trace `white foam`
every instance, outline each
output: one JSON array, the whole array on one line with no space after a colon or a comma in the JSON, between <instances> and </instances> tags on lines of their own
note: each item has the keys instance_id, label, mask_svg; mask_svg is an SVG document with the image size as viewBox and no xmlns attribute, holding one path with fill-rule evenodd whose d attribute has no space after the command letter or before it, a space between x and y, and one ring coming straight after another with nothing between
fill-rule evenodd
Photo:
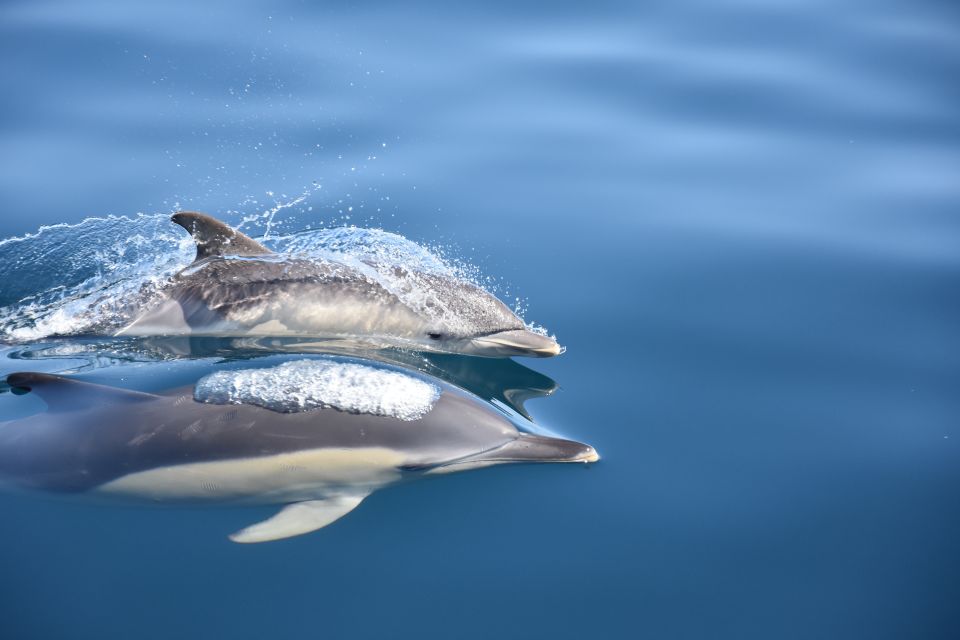
<instances>
[{"instance_id":1,"label":"white foam","mask_svg":"<svg viewBox=\"0 0 960 640\"><path fill-rule=\"evenodd\" d=\"M416 420L429 413L441 394L440 387L416 377L399 372L360 364L329 359L313 359L288 362L272 368L231 370L217 372L204 377L196 384L194 396L197 401L215 404L252 404L276 411L290 413L330 407L352 413L389 416L408 421Z\"/></svg>"}]
</instances>

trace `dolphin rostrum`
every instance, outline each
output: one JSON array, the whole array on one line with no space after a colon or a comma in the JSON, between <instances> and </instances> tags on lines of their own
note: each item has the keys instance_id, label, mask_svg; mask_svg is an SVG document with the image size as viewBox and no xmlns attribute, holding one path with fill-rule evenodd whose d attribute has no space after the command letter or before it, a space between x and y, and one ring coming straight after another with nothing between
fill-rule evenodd
<instances>
[{"instance_id":1,"label":"dolphin rostrum","mask_svg":"<svg viewBox=\"0 0 960 640\"><path fill-rule=\"evenodd\" d=\"M375 366L356 359L325 358L293 361L267 368L219 370L189 386L154 394L95 384L44 373L13 373L6 382L15 393L34 393L47 403L48 411L0 423L0 481L21 488L93 497L142 500L164 503L283 504L279 514L230 536L236 542L261 542L304 534L326 526L351 511L371 492L405 478L515 462L595 462L599 457L592 447L573 441L524 433L493 406L445 382L392 367Z\"/></svg>"},{"instance_id":2,"label":"dolphin rostrum","mask_svg":"<svg viewBox=\"0 0 960 640\"><path fill-rule=\"evenodd\" d=\"M171 220L191 233L197 246L195 261L172 278L160 301L120 330L117 335L275 336L351 337L418 350L499 357L520 356L547 357L559 354L562 349L554 339L530 330L518 316L494 296L476 285L445 275L389 267L391 277L399 285L388 288L376 275L381 265L365 263L374 273L341 262L278 256L258 242L210 216L194 212L178 212Z\"/></svg>"}]
</instances>

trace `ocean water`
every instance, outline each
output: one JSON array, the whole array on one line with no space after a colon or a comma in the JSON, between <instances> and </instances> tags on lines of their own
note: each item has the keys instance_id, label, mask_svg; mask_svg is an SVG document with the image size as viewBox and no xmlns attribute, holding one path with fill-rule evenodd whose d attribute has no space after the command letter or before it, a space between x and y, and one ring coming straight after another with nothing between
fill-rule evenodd
<instances>
[{"instance_id":1,"label":"ocean water","mask_svg":"<svg viewBox=\"0 0 960 640\"><path fill-rule=\"evenodd\" d=\"M283 345L51 338L50 334L121 320L131 293L190 262L190 241L165 218L179 208L207 211L273 243L362 256L368 253L453 272L487 287L568 348L554 359L501 361L393 352L381 356L457 383L541 430L590 443L603 457L595 466L504 466L396 486L377 493L341 521L310 535L262 545L234 545L225 535L271 515L272 507L207 509L94 506L32 495L0 494L0 638L332 637L583 638L955 638L960 632L960 422L960 11L950 2L754 2L440 3L174 2L10 2L0 5L0 238L0 371L61 371L89 380L148 390L199 378L212 370L298 357ZM32 397L1 393L2 420L42 408Z\"/></svg>"}]
</instances>

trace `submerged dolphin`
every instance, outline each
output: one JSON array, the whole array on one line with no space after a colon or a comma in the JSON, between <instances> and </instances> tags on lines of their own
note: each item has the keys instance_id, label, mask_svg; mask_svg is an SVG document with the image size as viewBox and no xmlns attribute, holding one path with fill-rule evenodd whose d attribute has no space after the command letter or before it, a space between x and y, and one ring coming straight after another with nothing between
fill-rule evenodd
<instances>
[{"instance_id":1,"label":"submerged dolphin","mask_svg":"<svg viewBox=\"0 0 960 640\"><path fill-rule=\"evenodd\" d=\"M422 294L418 309L357 267L337 262L278 257L263 245L209 216L193 212L179 212L171 220L190 232L197 244L196 261L175 276L166 289L162 301L119 331L117 335L298 336L329 337L354 336L422 350L498 357L519 356L549 357L562 352L556 340L528 330L522 320L497 298L473 284L442 275L391 269L392 275L410 282L403 286Z\"/></svg>"},{"instance_id":2,"label":"submerged dolphin","mask_svg":"<svg viewBox=\"0 0 960 640\"><path fill-rule=\"evenodd\" d=\"M0 480L22 488L79 495L170 502L227 503L277 503L287 505L273 517L229 536L236 542L261 542L299 535L324 527L351 511L372 491L408 476L455 471L511 462L594 462L599 457L591 447L577 442L522 433L501 413L478 398L438 380L354 362L330 359L293 361L272 368L222 371L207 376L194 385L157 395L89 383L56 375L18 372L7 377L7 384L17 393L35 392L48 405L48 411L0 424Z\"/></svg>"}]
</instances>

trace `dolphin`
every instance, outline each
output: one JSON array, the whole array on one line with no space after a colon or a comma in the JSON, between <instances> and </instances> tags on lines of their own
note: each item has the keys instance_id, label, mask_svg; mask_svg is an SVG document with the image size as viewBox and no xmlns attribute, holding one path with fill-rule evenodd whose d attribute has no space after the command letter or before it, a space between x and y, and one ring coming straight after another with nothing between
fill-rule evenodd
<instances>
[{"instance_id":1,"label":"dolphin","mask_svg":"<svg viewBox=\"0 0 960 640\"><path fill-rule=\"evenodd\" d=\"M10 374L5 380L14 394L34 393L48 405L46 411L0 423L0 482L14 487L91 498L171 503L284 505L275 516L230 535L238 543L264 542L300 535L322 528L353 510L373 491L404 479L508 463L529 462L594 462L600 458L591 446L570 440L523 433L494 406L445 382L394 367L374 366L358 359L323 358L292 361L266 368L219 370L190 385L155 394L101 385L53 374L26 372Z\"/></svg>"},{"instance_id":2,"label":"dolphin","mask_svg":"<svg viewBox=\"0 0 960 640\"><path fill-rule=\"evenodd\" d=\"M360 337L379 343L425 351L498 357L521 356L543 357L556 356L563 350L554 339L529 330L521 319L497 298L476 285L447 276L392 267L389 271L408 295L402 298L360 267L334 261L279 256L255 240L205 214L185 211L174 214L171 220L190 232L197 245L195 261L173 277L159 301L118 331L116 335L151 336L162 335ZM376 270L377 264L364 264Z\"/></svg>"}]
</instances>

